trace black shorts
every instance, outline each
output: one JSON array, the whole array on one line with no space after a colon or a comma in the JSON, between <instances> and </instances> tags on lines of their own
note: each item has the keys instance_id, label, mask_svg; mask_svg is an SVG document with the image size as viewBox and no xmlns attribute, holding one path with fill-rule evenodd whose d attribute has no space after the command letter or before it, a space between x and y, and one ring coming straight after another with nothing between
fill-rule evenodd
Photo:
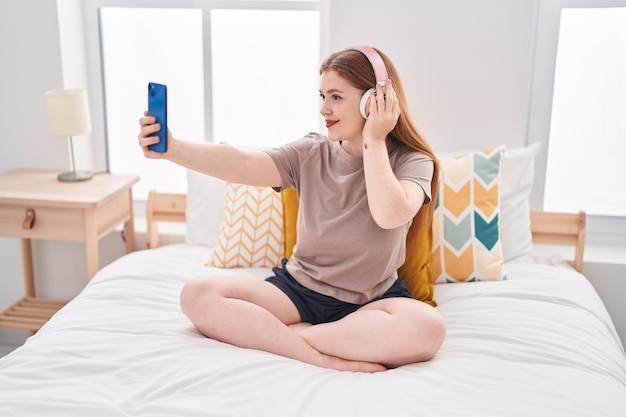
<instances>
[{"instance_id":1,"label":"black shorts","mask_svg":"<svg viewBox=\"0 0 626 417\"><path fill-rule=\"evenodd\" d=\"M289 273L286 268L287 259L282 259L282 267L276 267L271 270L276 275L265 280L272 283L286 294L295 305L300 314L301 321L313 324L317 324L330 322L338 320L355 311L364 305L384 298L401 297L412 298L412 295L405 285L402 279L398 278L394 283L391 288L382 295L364 304L354 304L341 301L329 296L321 294L307 288L296 281Z\"/></svg>"}]
</instances>

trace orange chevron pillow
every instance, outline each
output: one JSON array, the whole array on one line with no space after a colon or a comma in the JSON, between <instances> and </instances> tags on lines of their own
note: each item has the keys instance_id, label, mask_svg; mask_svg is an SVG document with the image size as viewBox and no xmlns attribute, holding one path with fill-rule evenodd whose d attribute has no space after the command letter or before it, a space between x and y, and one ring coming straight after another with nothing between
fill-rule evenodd
<instances>
[{"instance_id":1,"label":"orange chevron pillow","mask_svg":"<svg viewBox=\"0 0 626 417\"><path fill-rule=\"evenodd\" d=\"M431 257L431 266L435 283L470 281L499 280L507 279L503 267L503 255L500 228L500 201L501 163L505 147L498 147L440 159L442 174L441 184L433 219L433 251Z\"/></svg>"},{"instance_id":2,"label":"orange chevron pillow","mask_svg":"<svg viewBox=\"0 0 626 417\"><path fill-rule=\"evenodd\" d=\"M240 267L271 267L278 266L285 252L285 246L283 226L283 206L281 194L277 193L270 187L257 187L238 184L227 183L225 193L224 215L219 238L207 266L227 268Z\"/></svg>"}]
</instances>

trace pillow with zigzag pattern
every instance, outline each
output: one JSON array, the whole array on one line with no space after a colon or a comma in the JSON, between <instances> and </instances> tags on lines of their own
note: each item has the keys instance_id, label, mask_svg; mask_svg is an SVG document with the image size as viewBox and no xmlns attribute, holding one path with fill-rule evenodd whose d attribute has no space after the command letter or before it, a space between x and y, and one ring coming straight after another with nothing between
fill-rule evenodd
<instances>
[{"instance_id":1,"label":"pillow with zigzag pattern","mask_svg":"<svg viewBox=\"0 0 626 417\"><path fill-rule=\"evenodd\" d=\"M285 253L285 240L283 228L283 205L280 193L275 192L271 187L259 187L226 183L224 213L219 237L207 266L227 268L246 267L272 267L280 265L281 260Z\"/></svg>"},{"instance_id":2,"label":"pillow with zigzag pattern","mask_svg":"<svg viewBox=\"0 0 626 417\"><path fill-rule=\"evenodd\" d=\"M474 151L455 156L444 157L440 159L442 175L440 188L433 219L433 251L431 257L431 266L435 283L498 280L507 279L503 267L503 255L500 228L500 202L501 164L504 151L504 146L480 151Z\"/></svg>"}]
</instances>

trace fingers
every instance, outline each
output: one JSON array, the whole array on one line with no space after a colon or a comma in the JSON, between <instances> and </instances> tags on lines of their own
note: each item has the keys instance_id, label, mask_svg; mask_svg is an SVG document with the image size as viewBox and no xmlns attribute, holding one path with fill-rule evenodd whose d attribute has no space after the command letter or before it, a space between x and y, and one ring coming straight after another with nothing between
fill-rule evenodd
<instances>
[{"instance_id":1,"label":"fingers","mask_svg":"<svg viewBox=\"0 0 626 417\"><path fill-rule=\"evenodd\" d=\"M158 123L156 123L156 118L152 116L148 116L147 111L144 111L144 115L139 120L139 124L141 128L140 132L139 137L145 137L157 132L161 129L161 125Z\"/></svg>"},{"instance_id":2,"label":"fingers","mask_svg":"<svg viewBox=\"0 0 626 417\"><path fill-rule=\"evenodd\" d=\"M142 128L145 126L152 125L156 123L156 118L152 116L148 116L147 111L144 111L144 115L139 120L139 124Z\"/></svg>"},{"instance_id":3,"label":"fingers","mask_svg":"<svg viewBox=\"0 0 626 417\"><path fill-rule=\"evenodd\" d=\"M396 93L391 80L389 79L384 82L377 83L376 88L376 92L372 98L376 104L376 113L380 115L386 114L397 118L399 114L399 105Z\"/></svg>"},{"instance_id":4,"label":"fingers","mask_svg":"<svg viewBox=\"0 0 626 417\"><path fill-rule=\"evenodd\" d=\"M394 113L399 109L399 105L395 89L393 87L391 78L385 82L385 96L386 110L389 110Z\"/></svg>"},{"instance_id":5,"label":"fingers","mask_svg":"<svg viewBox=\"0 0 626 417\"><path fill-rule=\"evenodd\" d=\"M139 119L139 124L141 128L138 137L138 141L140 146L146 155L147 156L153 152L147 148L148 146L159 142L159 136L151 136L153 135L161 130L161 125L158 123L156 123L156 117L148 116L147 111L144 111L144 116Z\"/></svg>"},{"instance_id":6,"label":"fingers","mask_svg":"<svg viewBox=\"0 0 626 417\"><path fill-rule=\"evenodd\" d=\"M164 154L155 152L148 148L151 145L153 145L159 142L159 136L150 136L143 138L139 138L139 144L145 156L151 158L161 157Z\"/></svg>"},{"instance_id":7,"label":"fingers","mask_svg":"<svg viewBox=\"0 0 626 417\"><path fill-rule=\"evenodd\" d=\"M140 126L142 126L139 135L139 139L150 137L161 130L161 125L158 123L154 123L154 117L153 120L152 122L145 122L145 123Z\"/></svg>"},{"instance_id":8,"label":"fingers","mask_svg":"<svg viewBox=\"0 0 626 417\"><path fill-rule=\"evenodd\" d=\"M370 114L365 123L363 134L373 140L384 140L387 136L394 128L398 121L400 113L400 108L397 96L390 79L384 83L377 84L375 93L370 96Z\"/></svg>"}]
</instances>

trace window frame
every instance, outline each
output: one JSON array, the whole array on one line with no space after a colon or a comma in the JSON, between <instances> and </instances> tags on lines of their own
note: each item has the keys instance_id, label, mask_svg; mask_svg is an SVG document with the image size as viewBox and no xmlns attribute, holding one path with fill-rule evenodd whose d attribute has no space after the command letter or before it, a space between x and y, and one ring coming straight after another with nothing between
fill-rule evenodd
<instances>
[{"instance_id":1,"label":"window frame","mask_svg":"<svg viewBox=\"0 0 626 417\"><path fill-rule=\"evenodd\" d=\"M212 9L246 9L269 10L311 10L320 12L320 56L327 56L329 49L329 32L330 22L329 18L330 0L93 0L82 4L84 22L88 80L87 85L92 113L94 161L94 169L100 171L109 171L106 124L105 83L101 50L101 32L99 16L99 10L104 7L133 8L192 8L202 10L203 18L203 47L204 63L205 137L208 141L212 137L213 125L212 103L211 42L210 14ZM134 199L141 205L144 201Z\"/></svg>"},{"instance_id":2,"label":"window frame","mask_svg":"<svg viewBox=\"0 0 626 417\"><path fill-rule=\"evenodd\" d=\"M561 12L562 8L597 8L626 7L626 0L540 0L536 2L534 52L528 131L528 143L541 142L542 148L535 160L535 180L531 196L531 209L542 210L544 197L547 162L547 153L550 129L555 73ZM591 243L626 246L626 217L591 215L587 215L587 241Z\"/></svg>"}]
</instances>

